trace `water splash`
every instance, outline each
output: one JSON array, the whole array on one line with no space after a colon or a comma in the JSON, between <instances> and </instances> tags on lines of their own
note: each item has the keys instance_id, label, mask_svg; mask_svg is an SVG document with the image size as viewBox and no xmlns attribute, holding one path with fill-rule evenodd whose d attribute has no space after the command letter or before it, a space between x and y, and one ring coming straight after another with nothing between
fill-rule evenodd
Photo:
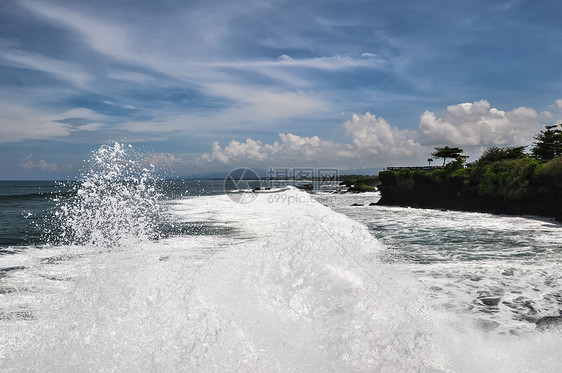
<instances>
[{"instance_id":1,"label":"water splash","mask_svg":"<svg viewBox=\"0 0 562 373\"><path fill-rule=\"evenodd\" d=\"M147 240L154 235L154 228L159 209L158 201L160 196L154 186L153 170L143 166L139 156L128 146L115 142L114 144L102 146L91 155L86 171L82 171L81 180L75 187L75 195L68 200L60 201L55 215L60 227L58 239L64 243L87 244L107 248L118 246L125 246Z\"/></svg>"}]
</instances>

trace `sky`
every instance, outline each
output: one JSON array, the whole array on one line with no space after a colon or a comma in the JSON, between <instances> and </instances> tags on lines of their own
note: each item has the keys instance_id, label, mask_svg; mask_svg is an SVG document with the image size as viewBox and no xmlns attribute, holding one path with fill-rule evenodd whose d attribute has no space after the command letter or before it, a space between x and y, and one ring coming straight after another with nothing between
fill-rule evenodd
<instances>
[{"instance_id":1,"label":"sky","mask_svg":"<svg viewBox=\"0 0 562 373\"><path fill-rule=\"evenodd\" d=\"M132 145L145 162L170 175L183 176L227 171L240 166L261 169L272 167L327 167L358 170L404 165L423 165L436 146L459 146L474 160L488 146L530 145L542 126L562 122L561 18L561 1L284 1L280 0L198 1L165 0L161 1L104 0L83 2L60 0L3 0L0 9L0 179L71 179L77 177L91 153L103 145L118 142Z\"/></svg>"}]
</instances>

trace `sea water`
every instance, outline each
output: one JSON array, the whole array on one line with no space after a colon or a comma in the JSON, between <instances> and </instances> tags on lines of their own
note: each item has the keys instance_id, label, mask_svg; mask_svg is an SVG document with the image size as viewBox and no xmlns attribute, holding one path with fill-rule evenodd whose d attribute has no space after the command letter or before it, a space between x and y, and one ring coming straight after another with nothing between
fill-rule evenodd
<instances>
[{"instance_id":1,"label":"sea water","mask_svg":"<svg viewBox=\"0 0 562 373\"><path fill-rule=\"evenodd\" d=\"M222 191L222 181L167 181L154 178L152 169L138 161L130 148L117 143L95 152L78 183L1 183L2 218L0 265L0 369L4 371L190 371L213 372L236 371L378 371L483 372L562 371L560 332L536 332L533 323L539 316L555 315L560 307L562 230L558 224L545 219L367 205L379 199L377 194L346 195L304 192L292 188L276 193L255 193L242 204Z\"/></svg>"}]
</instances>

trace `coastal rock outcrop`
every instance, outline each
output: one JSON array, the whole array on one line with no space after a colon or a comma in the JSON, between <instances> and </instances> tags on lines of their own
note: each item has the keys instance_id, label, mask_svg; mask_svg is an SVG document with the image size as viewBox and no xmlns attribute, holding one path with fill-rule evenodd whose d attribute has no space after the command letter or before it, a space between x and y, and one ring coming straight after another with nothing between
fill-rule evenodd
<instances>
[{"instance_id":1,"label":"coastal rock outcrop","mask_svg":"<svg viewBox=\"0 0 562 373\"><path fill-rule=\"evenodd\" d=\"M378 202L379 205L406 206L420 208L426 208L481 212L516 215L533 215L554 218L562 222L562 183L543 180L537 176L521 182L525 187L524 192L516 188L506 189L502 195L494 189L490 192L486 183L480 180L467 169L445 169L431 173L420 171L399 170L379 172L381 198Z\"/></svg>"},{"instance_id":2,"label":"coastal rock outcrop","mask_svg":"<svg viewBox=\"0 0 562 373\"><path fill-rule=\"evenodd\" d=\"M537 330L543 331L555 329L562 331L562 315L560 316L549 316L543 317L538 320L535 322Z\"/></svg>"}]
</instances>

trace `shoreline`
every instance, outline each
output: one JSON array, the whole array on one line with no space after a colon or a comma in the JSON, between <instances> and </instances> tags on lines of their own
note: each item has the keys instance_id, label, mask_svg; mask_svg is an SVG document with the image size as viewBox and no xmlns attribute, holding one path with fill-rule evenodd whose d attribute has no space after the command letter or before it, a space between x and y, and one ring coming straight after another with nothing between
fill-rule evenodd
<instances>
[{"instance_id":1,"label":"shoreline","mask_svg":"<svg viewBox=\"0 0 562 373\"><path fill-rule=\"evenodd\" d=\"M435 190L435 195L427 195L427 193L403 193L399 196L395 194L391 196L381 190L381 198L376 203L376 205L383 206L399 206L428 209L486 213L497 215L522 216L535 216L541 218L550 219L562 225L562 211L556 211L555 207L551 208L544 203L534 204L532 200L520 203L515 203L512 201L508 204L502 201L464 196L457 196L453 197L441 194L439 190Z\"/></svg>"}]
</instances>

